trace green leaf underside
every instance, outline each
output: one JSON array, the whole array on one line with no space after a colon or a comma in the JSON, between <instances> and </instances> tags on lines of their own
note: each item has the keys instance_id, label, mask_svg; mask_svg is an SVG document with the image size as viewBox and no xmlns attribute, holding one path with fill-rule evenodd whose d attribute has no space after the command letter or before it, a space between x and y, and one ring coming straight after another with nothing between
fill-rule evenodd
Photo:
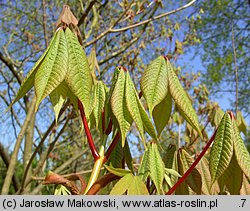
<instances>
[{"instance_id":1,"label":"green leaf underside","mask_svg":"<svg viewBox=\"0 0 250 211\"><path fill-rule=\"evenodd\" d=\"M140 101L137 93L133 83L130 77L128 72L126 72L125 75L125 92L126 104L127 108L136 124L140 133L142 139L144 140L144 127L147 132L152 138L157 139L157 137L153 126L149 118Z\"/></svg>"},{"instance_id":2,"label":"green leaf underside","mask_svg":"<svg viewBox=\"0 0 250 211\"><path fill-rule=\"evenodd\" d=\"M172 66L169 61L166 61L167 65L168 72L168 76L170 92L173 98L178 109L183 117L198 133L201 138L202 136L202 134L199 125L198 118L193 108L190 100L187 94L184 89L183 89L179 80L175 72L174 71Z\"/></svg>"},{"instance_id":3,"label":"green leaf underside","mask_svg":"<svg viewBox=\"0 0 250 211\"><path fill-rule=\"evenodd\" d=\"M66 28L65 33L68 46L69 61L68 64L68 71L65 80L68 86L74 94L82 103L83 104L85 113L87 118L89 117L91 108L90 101L91 103L92 87L93 81L87 58L85 53L82 48L82 47L78 41L77 37L75 35L70 29Z\"/></svg>"},{"instance_id":4,"label":"green leaf underside","mask_svg":"<svg viewBox=\"0 0 250 211\"><path fill-rule=\"evenodd\" d=\"M125 163L126 161L127 167L132 171L130 172L134 173L134 169L133 160L130 150L130 148L126 139L125 144L125 145L123 149L123 153L125 158Z\"/></svg>"},{"instance_id":5,"label":"green leaf underside","mask_svg":"<svg viewBox=\"0 0 250 211\"><path fill-rule=\"evenodd\" d=\"M54 46L54 41L57 36L57 35L59 31L57 31L53 36L49 45L45 52L43 54L35 64L29 72L23 81L19 90L15 98L12 103L11 103L9 107L10 107L20 99L25 96L25 95L34 85L35 76L37 72L37 71L40 67L43 62L45 57L50 49L53 44Z\"/></svg>"},{"instance_id":6,"label":"green leaf underside","mask_svg":"<svg viewBox=\"0 0 250 211\"><path fill-rule=\"evenodd\" d=\"M157 132L159 137L164 128L167 124L170 118L172 109L172 99L169 91L167 95L158 105L157 105L154 107L152 115L153 115L153 117Z\"/></svg>"},{"instance_id":7,"label":"green leaf underside","mask_svg":"<svg viewBox=\"0 0 250 211\"><path fill-rule=\"evenodd\" d=\"M218 127L218 128L210 154L210 160L209 164L211 175L212 184L211 185L221 176L228 166L232 157L233 153L233 139L232 134L233 132L232 128L232 124L229 113L225 113Z\"/></svg>"},{"instance_id":8,"label":"green leaf underside","mask_svg":"<svg viewBox=\"0 0 250 211\"><path fill-rule=\"evenodd\" d=\"M233 120L233 142L235 154L236 155L236 159L243 172L248 178L250 181L250 156L248 151L244 143L242 138L241 137L235 120Z\"/></svg>"},{"instance_id":9,"label":"green leaf underside","mask_svg":"<svg viewBox=\"0 0 250 211\"><path fill-rule=\"evenodd\" d=\"M110 195L119 195L124 194L127 190L127 194L130 195L148 195L148 193L147 189L145 185L140 178L141 177L135 176L132 174L127 174L119 180L115 185L112 190L111 189Z\"/></svg>"},{"instance_id":10,"label":"green leaf underside","mask_svg":"<svg viewBox=\"0 0 250 211\"><path fill-rule=\"evenodd\" d=\"M190 188L195 192L200 195L201 194L202 182L202 178L197 168L194 168L191 172L189 176L187 177L186 181ZM181 158L183 166L184 173L188 170L193 163L194 162L192 157L185 150L181 150Z\"/></svg>"},{"instance_id":11,"label":"green leaf underside","mask_svg":"<svg viewBox=\"0 0 250 211\"><path fill-rule=\"evenodd\" d=\"M208 195L212 194L211 187L211 177L209 169L209 163L208 161L204 156L200 161L198 165L199 167L200 172L202 179L202 192L207 195Z\"/></svg>"},{"instance_id":12,"label":"green leaf underside","mask_svg":"<svg viewBox=\"0 0 250 211\"><path fill-rule=\"evenodd\" d=\"M224 188L224 186L225 184L227 188L231 195L240 195L240 190L242 185L243 177L243 173L240 167L237 162L235 155L234 153L231 160L231 161L228 167L224 172L220 178L219 181L221 188L222 192Z\"/></svg>"},{"instance_id":13,"label":"green leaf underside","mask_svg":"<svg viewBox=\"0 0 250 211\"><path fill-rule=\"evenodd\" d=\"M101 121L101 117L104 106L105 105L106 95L105 85L100 81L98 81L95 86L95 101L93 109L93 111L92 111L94 116L96 128L98 128L100 121Z\"/></svg>"},{"instance_id":14,"label":"green leaf underside","mask_svg":"<svg viewBox=\"0 0 250 211\"><path fill-rule=\"evenodd\" d=\"M165 171L165 167L160 154L158 150L157 145L154 143L149 143L149 156L148 154L149 160L148 159L149 165L149 171L150 176L156 187L158 194L161 194L162 192L162 183L164 179Z\"/></svg>"},{"instance_id":15,"label":"green leaf underside","mask_svg":"<svg viewBox=\"0 0 250 211\"><path fill-rule=\"evenodd\" d=\"M42 63L39 68L35 76L35 80L34 83L36 96L37 100L36 105L36 110L43 99L51 93L64 79L67 72L68 55L67 48L67 44L65 36L63 29L59 29L58 32L56 39L55 39L51 48L48 52Z\"/></svg>"},{"instance_id":16,"label":"green leaf underside","mask_svg":"<svg viewBox=\"0 0 250 211\"><path fill-rule=\"evenodd\" d=\"M128 174L131 174L131 171L129 170L124 169L120 168L116 168L112 166L109 166L105 165L105 168L111 173L118 176L122 177Z\"/></svg>"},{"instance_id":17,"label":"green leaf underside","mask_svg":"<svg viewBox=\"0 0 250 211\"><path fill-rule=\"evenodd\" d=\"M143 156L142 157L141 163L138 171L138 175L141 177L142 181L144 181L145 182L150 172L149 167L150 169L149 164L149 149L146 149L144 152Z\"/></svg>"},{"instance_id":18,"label":"green leaf underside","mask_svg":"<svg viewBox=\"0 0 250 211\"><path fill-rule=\"evenodd\" d=\"M166 96L168 91L168 77L166 65L164 58L160 56L149 64L144 73L141 80L141 88L144 96L147 102L150 114L152 115L152 112L155 106L161 102Z\"/></svg>"},{"instance_id":19,"label":"green leaf underside","mask_svg":"<svg viewBox=\"0 0 250 211\"><path fill-rule=\"evenodd\" d=\"M126 135L132 123L132 118L128 110L126 105L125 92L125 74L123 70L122 69L119 73L116 83L113 90L110 102L112 111L119 125L119 127L121 134L122 146L124 146L125 142Z\"/></svg>"},{"instance_id":20,"label":"green leaf underside","mask_svg":"<svg viewBox=\"0 0 250 211\"><path fill-rule=\"evenodd\" d=\"M55 116L55 118L56 122L57 122L60 110L61 110L62 106L65 101L67 97L67 91L68 88L64 81L57 87L51 92L50 97L51 102L54 110Z\"/></svg>"},{"instance_id":21,"label":"green leaf underside","mask_svg":"<svg viewBox=\"0 0 250 211\"><path fill-rule=\"evenodd\" d=\"M122 144L121 142L118 142L114 148L109 158L108 163L109 164L116 168L122 168L123 155L123 151Z\"/></svg>"}]
</instances>

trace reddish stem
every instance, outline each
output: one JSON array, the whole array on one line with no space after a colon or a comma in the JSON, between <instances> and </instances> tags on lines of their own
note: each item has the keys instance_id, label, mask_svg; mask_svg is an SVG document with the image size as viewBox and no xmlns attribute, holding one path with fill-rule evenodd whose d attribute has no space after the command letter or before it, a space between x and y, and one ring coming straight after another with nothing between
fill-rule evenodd
<instances>
[{"instance_id":1,"label":"reddish stem","mask_svg":"<svg viewBox=\"0 0 250 211\"><path fill-rule=\"evenodd\" d=\"M108 126L105 131L105 134L108 135L111 133L112 129L112 120L110 119Z\"/></svg>"},{"instance_id":2,"label":"reddish stem","mask_svg":"<svg viewBox=\"0 0 250 211\"><path fill-rule=\"evenodd\" d=\"M191 166L185 173L177 182L166 194L166 195L170 195L176 190L178 186L180 186L183 181L184 183L184 180L188 177L191 172L196 166L202 158L214 140L217 130L218 129L216 129L213 135L200 154Z\"/></svg>"},{"instance_id":3,"label":"reddish stem","mask_svg":"<svg viewBox=\"0 0 250 211\"><path fill-rule=\"evenodd\" d=\"M117 133L109 147L105 154L104 163L108 160L114 148L118 142L120 138L120 134L118 131Z\"/></svg>"},{"instance_id":4,"label":"reddish stem","mask_svg":"<svg viewBox=\"0 0 250 211\"><path fill-rule=\"evenodd\" d=\"M99 159L100 156L97 150L92 137L90 130L88 126L88 124L84 110L83 106L80 100L78 98L78 105L80 112L84 127L88 142L90 148L92 153L92 155L95 161Z\"/></svg>"}]
</instances>

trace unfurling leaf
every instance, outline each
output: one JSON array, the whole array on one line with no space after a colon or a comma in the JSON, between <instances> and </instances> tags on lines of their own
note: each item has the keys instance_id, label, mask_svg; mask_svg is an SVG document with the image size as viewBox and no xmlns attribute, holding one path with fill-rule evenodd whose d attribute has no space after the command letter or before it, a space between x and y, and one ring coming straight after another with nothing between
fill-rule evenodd
<instances>
[{"instance_id":1,"label":"unfurling leaf","mask_svg":"<svg viewBox=\"0 0 250 211\"><path fill-rule=\"evenodd\" d=\"M164 179L165 171L165 167L160 154L158 150L157 144L153 142L150 142L148 146L148 153L149 161L148 159L149 164L148 169L149 167L149 173L150 177L154 183L156 187L158 194L161 194L162 192L162 184Z\"/></svg>"},{"instance_id":2,"label":"unfurling leaf","mask_svg":"<svg viewBox=\"0 0 250 211\"><path fill-rule=\"evenodd\" d=\"M130 77L128 72L126 72L126 78L125 91L126 105L131 115L137 126L140 133L142 139L144 139L144 128L150 136L155 139L157 139L157 135L156 134L153 126L149 118L140 101L137 93L133 83Z\"/></svg>"},{"instance_id":3,"label":"unfurling leaf","mask_svg":"<svg viewBox=\"0 0 250 211\"><path fill-rule=\"evenodd\" d=\"M213 143L210 155L210 162L209 162L212 181L212 184L220 177L227 168L228 167L232 157L233 153L233 128L231 119L229 114L225 113L218 127L218 128L217 132L215 136L214 143Z\"/></svg>"},{"instance_id":4,"label":"unfurling leaf","mask_svg":"<svg viewBox=\"0 0 250 211\"><path fill-rule=\"evenodd\" d=\"M164 128L167 124L170 118L172 110L172 99L169 91L167 95L163 100L163 101L159 103L159 104L154 107L153 112L153 117L157 132L159 137Z\"/></svg>"},{"instance_id":5,"label":"unfurling leaf","mask_svg":"<svg viewBox=\"0 0 250 211\"><path fill-rule=\"evenodd\" d=\"M131 116L128 110L126 105L125 92L124 88L125 86L125 74L122 68L119 72L118 78L117 79L115 83L113 91L111 95L111 99L110 102L112 111L119 125L119 127L121 134L122 145L124 146L125 142L126 135L133 121Z\"/></svg>"},{"instance_id":6,"label":"unfurling leaf","mask_svg":"<svg viewBox=\"0 0 250 211\"><path fill-rule=\"evenodd\" d=\"M78 99L82 102L87 119L88 118L90 114L92 105L91 106L92 88L93 80L86 55L83 49L74 33L68 28L66 28L65 33L66 38L67 42L69 58L68 65L68 69L67 74L65 78L65 81L70 89Z\"/></svg>"},{"instance_id":7,"label":"unfurling leaf","mask_svg":"<svg viewBox=\"0 0 250 211\"><path fill-rule=\"evenodd\" d=\"M60 110L61 110L62 106L65 101L67 96L67 92L68 88L64 81L58 87L51 92L50 97L51 102L54 110L55 116L55 118L56 122L57 122Z\"/></svg>"},{"instance_id":8,"label":"unfurling leaf","mask_svg":"<svg viewBox=\"0 0 250 211\"><path fill-rule=\"evenodd\" d=\"M98 128L98 127L101 122L101 117L103 109L104 109L106 97L106 90L107 90L106 86L103 82L99 81L97 81L94 87L94 103L92 112L93 114L96 128Z\"/></svg>"},{"instance_id":9,"label":"unfurling leaf","mask_svg":"<svg viewBox=\"0 0 250 211\"><path fill-rule=\"evenodd\" d=\"M56 38L57 40L58 34L60 30L58 30L53 36L51 41L48 47L41 57L39 59L35 64L32 69L31 69L26 77L23 81L19 90L15 98L12 103L11 103L9 107L10 107L20 99L25 96L25 95L34 85L35 75L40 67L44 59L48 52L52 47L54 44Z\"/></svg>"},{"instance_id":10,"label":"unfurling leaf","mask_svg":"<svg viewBox=\"0 0 250 211\"><path fill-rule=\"evenodd\" d=\"M233 155L231 161L228 167L219 179L219 184L221 188L220 188L222 193L224 189L224 187L225 185L228 191L229 191L231 195L239 195L242 184L243 178L243 173L240 167L237 162L235 155L234 153Z\"/></svg>"},{"instance_id":11,"label":"unfurling leaf","mask_svg":"<svg viewBox=\"0 0 250 211\"><path fill-rule=\"evenodd\" d=\"M65 36L63 29L59 29L56 37L53 43L53 45L49 50L47 54L35 75L35 79L34 83L37 102L36 103L36 111L41 101L53 91L64 79L67 72L68 55L67 44Z\"/></svg>"},{"instance_id":12,"label":"unfurling leaf","mask_svg":"<svg viewBox=\"0 0 250 211\"><path fill-rule=\"evenodd\" d=\"M111 173L120 177L122 177L128 174L131 174L131 172L132 171L128 170L121 168L116 168L112 166L109 166L105 165L105 168Z\"/></svg>"},{"instance_id":13,"label":"unfurling leaf","mask_svg":"<svg viewBox=\"0 0 250 211\"><path fill-rule=\"evenodd\" d=\"M153 138L157 141L157 136L154 128L148 116L139 99L138 95L131 79L128 73L123 67L118 68L119 73L115 72L114 77L113 84L110 90L111 92L110 102L113 115L114 115L118 123L121 134L122 146L124 146L125 142L126 135L133 121L135 122L137 126L141 136L142 140L144 140L144 130Z\"/></svg>"},{"instance_id":14,"label":"unfurling leaf","mask_svg":"<svg viewBox=\"0 0 250 211\"><path fill-rule=\"evenodd\" d=\"M196 168L193 169L189 175L186 180L186 182L193 191L200 195L201 194L202 182L202 178L199 172L196 166ZM181 173L183 174L190 168L193 163L194 162L192 157L184 149L178 152L180 152L180 157L182 165L183 172Z\"/></svg>"},{"instance_id":15,"label":"unfurling leaf","mask_svg":"<svg viewBox=\"0 0 250 211\"><path fill-rule=\"evenodd\" d=\"M138 172L138 174L141 178L143 182L145 182L147 178L148 177L150 172L149 161L150 157L149 159L149 152L148 147L144 152L143 156L142 157L140 166Z\"/></svg>"},{"instance_id":16,"label":"unfurling leaf","mask_svg":"<svg viewBox=\"0 0 250 211\"><path fill-rule=\"evenodd\" d=\"M154 107L164 100L168 92L168 77L167 72L166 63L163 57L161 56L156 59L150 63L143 74L141 81L141 88L144 96L147 102L148 107L151 115L152 117L152 114Z\"/></svg>"},{"instance_id":17,"label":"unfurling leaf","mask_svg":"<svg viewBox=\"0 0 250 211\"><path fill-rule=\"evenodd\" d=\"M247 127L247 125L243 116L241 112L239 111L237 111L237 118L236 120L239 131L239 132L243 132L244 134L245 135L246 135Z\"/></svg>"},{"instance_id":18,"label":"unfurling leaf","mask_svg":"<svg viewBox=\"0 0 250 211\"><path fill-rule=\"evenodd\" d=\"M199 125L198 118L193 108L190 100L185 91L182 87L180 82L176 74L173 69L172 65L170 64L169 60L166 60L168 72L168 77L170 92L174 100L177 107L181 114L184 118L198 133L201 138L202 136L202 134Z\"/></svg>"},{"instance_id":19,"label":"unfurling leaf","mask_svg":"<svg viewBox=\"0 0 250 211\"><path fill-rule=\"evenodd\" d=\"M248 151L245 145L244 144L243 140L240 135L238 128L236 124L236 122L233 118L232 122L233 126L233 141L234 149L236 157L236 159L239 165L243 172L250 181L250 156Z\"/></svg>"},{"instance_id":20,"label":"unfurling leaf","mask_svg":"<svg viewBox=\"0 0 250 211\"><path fill-rule=\"evenodd\" d=\"M148 195L148 191L145 185L140 178L141 177L135 176L132 174L127 174L119 180L115 185L112 190L111 189L110 195L121 195L127 192L127 195Z\"/></svg>"}]
</instances>

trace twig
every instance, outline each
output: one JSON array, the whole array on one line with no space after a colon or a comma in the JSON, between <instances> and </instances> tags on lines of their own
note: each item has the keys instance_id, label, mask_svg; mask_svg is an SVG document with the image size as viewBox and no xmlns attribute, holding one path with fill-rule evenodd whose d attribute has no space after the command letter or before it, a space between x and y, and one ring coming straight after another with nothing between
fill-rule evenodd
<instances>
[{"instance_id":1,"label":"twig","mask_svg":"<svg viewBox=\"0 0 250 211\"><path fill-rule=\"evenodd\" d=\"M84 13L82 14L81 18L80 18L78 23L78 27L83 24L85 19L92 8L97 1L98 0L92 0L89 4Z\"/></svg>"},{"instance_id":2,"label":"twig","mask_svg":"<svg viewBox=\"0 0 250 211\"><path fill-rule=\"evenodd\" d=\"M232 25L232 43L233 51L234 61L234 65L235 81L236 85L235 90L236 94L235 99L235 115L237 119L238 103L238 70L237 65L236 50L235 45L234 32L234 28Z\"/></svg>"},{"instance_id":3,"label":"twig","mask_svg":"<svg viewBox=\"0 0 250 211\"><path fill-rule=\"evenodd\" d=\"M46 49L48 47L48 43L47 30L46 24L47 20L45 19L47 19L46 14L46 0L42 0L43 15L43 24L44 38L45 39Z\"/></svg>"},{"instance_id":4,"label":"twig","mask_svg":"<svg viewBox=\"0 0 250 211\"><path fill-rule=\"evenodd\" d=\"M120 15L120 17L115 20L110 26L110 27L103 32L99 35L93 40L87 43L86 43L85 47L89 46L95 43L100 39L103 37L107 34L111 32L113 28L123 17L123 16L127 14L127 12L130 8L134 2L134 0L132 0L125 11Z\"/></svg>"},{"instance_id":5,"label":"twig","mask_svg":"<svg viewBox=\"0 0 250 211\"><path fill-rule=\"evenodd\" d=\"M196 0L192 0L192 1L185 5L169 12L167 12L163 14L156 16L140 22L135 24L129 25L129 26L117 29L110 29L109 32L112 33L116 33L125 31L142 25L146 24L150 22L152 22L156 20L170 15L180 11L189 7L196 2Z\"/></svg>"}]
</instances>

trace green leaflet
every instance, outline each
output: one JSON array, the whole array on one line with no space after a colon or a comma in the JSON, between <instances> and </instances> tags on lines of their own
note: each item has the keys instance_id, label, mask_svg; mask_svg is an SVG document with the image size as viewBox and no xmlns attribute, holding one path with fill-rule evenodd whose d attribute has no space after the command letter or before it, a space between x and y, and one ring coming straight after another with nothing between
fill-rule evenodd
<instances>
[{"instance_id":1,"label":"green leaflet","mask_svg":"<svg viewBox=\"0 0 250 211\"><path fill-rule=\"evenodd\" d=\"M114 148L109 158L108 163L109 164L116 168L122 168L123 154L123 152L122 143L119 141Z\"/></svg>"},{"instance_id":2,"label":"green leaflet","mask_svg":"<svg viewBox=\"0 0 250 211\"><path fill-rule=\"evenodd\" d=\"M152 112L155 106L161 102L166 96L168 92L168 78L167 69L164 57L160 56L149 64L144 73L141 80L141 88L144 96L147 102L150 113L152 117Z\"/></svg>"},{"instance_id":3,"label":"green leaflet","mask_svg":"<svg viewBox=\"0 0 250 211\"><path fill-rule=\"evenodd\" d=\"M240 167L237 162L235 155L234 153L233 155L231 161L228 167L219 179L219 183L221 192L225 191L224 190L224 186L226 186L231 195L240 195L240 190L242 185L243 177L243 173Z\"/></svg>"},{"instance_id":4,"label":"green leaflet","mask_svg":"<svg viewBox=\"0 0 250 211\"><path fill-rule=\"evenodd\" d=\"M211 175L212 184L220 177L227 168L228 167L233 154L233 131L231 119L229 114L225 113L218 127L218 128L211 151L210 156L210 160L209 164Z\"/></svg>"},{"instance_id":5,"label":"green leaflet","mask_svg":"<svg viewBox=\"0 0 250 211\"><path fill-rule=\"evenodd\" d=\"M67 44L65 36L63 29L59 29L56 38L53 43L52 47L51 47L35 75L35 79L34 84L37 101L36 104L36 111L41 101L53 91L64 79L67 72L68 54L67 48Z\"/></svg>"},{"instance_id":6,"label":"green leaflet","mask_svg":"<svg viewBox=\"0 0 250 211\"><path fill-rule=\"evenodd\" d=\"M162 192L162 184L164 179L165 171L165 167L160 154L157 147L156 143L152 142L150 142L148 148L148 155L149 159L148 160L149 164L148 169L149 167L149 173L150 177L154 183L156 187L158 194L161 194Z\"/></svg>"},{"instance_id":7,"label":"green leaflet","mask_svg":"<svg viewBox=\"0 0 250 211\"><path fill-rule=\"evenodd\" d=\"M162 131L167 124L170 118L172 110L172 99L169 91L167 95L158 105L154 106L153 113L152 113L154 121L158 135L158 137L160 136Z\"/></svg>"},{"instance_id":8,"label":"green leaflet","mask_svg":"<svg viewBox=\"0 0 250 211\"><path fill-rule=\"evenodd\" d=\"M200 195L201 194L202 182L202 178L199 172L196 166L196 168L193 169L190 174L187 178L186 181L190 188L195 192ZM180 157L182 162L183 174L188 170L193 163L193 159L184 149L180 151Z\"/></svg>"},{"instance_id":9,"label":"green leaflet","mask_svg":"<svg viewBox=\"0 0 250 211\"><path fill-rule=\"evenodd\" d=\"M55 190L54 195L71 195L71 193L65 186L61 185L57 185L56 189Z\"/></svg>"},{"instance_id":10,"label":"green leaflet","mask_svg":"<svg viewBox=\"0 0 250 211\"><path fill-rule=\"evenodd\" d=\"M129 146L127 141L126 139L125 145L123 149L123 152L127 166L131 171L133 174L134 172L133 159L131 154Z\"/></svg>"},{"instance_id":11,"label":"green leaflet","mask_svg":"<svg viewBox=\"0 0 250 211\"><path fill-rule=\"evenodd\" d=\"M91 103L92 87L93 81L90 69L86 55L82 48L82 47L78 41L78 40L74 33L68 28L66 28L65 34L68 46L68 53L69 57L68 66L68 70L67 74L65 78L65 81L70 89L74 94L83 104L85 113L87 118L89 117L91 109Z\"/></svg>"},{"instance_id":12,"label":"green leaflet","mask_svg":"<svg viewBox=\"0 0 250 211\"><path fill-rule=\"evenodd\" d=\"M234 149L236 157L236 159L243 172L250 181L250 156L248 151L241 137L235 120L234 119L232 123L233 125L233 141Z\"/></svg>"},{"instance_id":13,"label":"green leaflet","mask_svg":"<svg viewBox=\"0 0 250 211\"><path fill-rule=\"evenodd\" d=\"M137 126L140 133L142 139L144 140L144 128L150 136L157 140L157 137L153 126L149 118L140 101L137 93L133 83L130 77L128 72L126 72L125 75L125 91L126 105L131 116L135 122Z\"/></svg>"},{"instance_id":14,"label":"green leaflet","mask_svg":"<svg viewBox=\"0 0 250 211\"><path fill-rule=\"evenodd\" d=\"M215 106L211 115L211 125L217 127L219 124L224 114L224 111L218 106L216 106L216 108Z\"/></svg>"},{"instance_id":15,"label":"green leaflet","mask_svg":"<svg viewBox=\"0 0 250 211\"><path fill-rule=\"evenodd\" d=\"M199 125L198 118L193 108L189 98L187 94L183 88L182 87L180 82L169 61L168 59L166 62L167 63L168 75L168 80L170 91L171 94L174 100L177 107L181 114L184 118L198 133L201 138L202 136L202 134Z\"/></svg>"},{"instance_id":16,"label":"green leaflet","mask_svg":"<svg viewBox=\"0 0 250 211\"><path fill-rule=\"evenodd\" d=\"M111 189L110 195L119 195L124 194L127 190L127 194L130 195L148 195L148 193L147 189L145 185L140 178L141 177L135 176L132 174L127 174L119 180L115 185L112 190Z\"/></svg>"},{"instance_id":17,"label":"green leaflet","mask_svg":"<svg viewBox=\"0 0 250 211\"><path fill-rule=\"evenodd\" d=\"M198 164L198 165L202 179L202 191L205 195L209 195L212 194L211 185L211 177L209 169L209 163L207 159L203 155L203 157Z\"/></svg>"},{"instance_id":18,"label":"green leaflet","mask_svg":"<svg viewBox=\"0 0 250 211\"><path fill-rule=\"evenodd\" d=\"M56 122L57 122L60 110L61 110L62 106L66 99L67 95L67 87L65 83L66 82L63 82L51 92L50 97L51 102L54 110L55 116L55 118Z\"/></svg>"},{"instance_id":19,"label":"green leaflet","mask_svg":"<svg viewBox=\"0 0 250 211\"><path fill-rule=\"evenodd\" d=\"M121 134L122 146L124 146L125 142L126 135L132 123L132 118L127 108L125 100L125 92L124 88L125 84L125 74L123 70L122 69L119 73L118 77L114 86L113 93L112 91L110 102L112 111L119 125L119 127Z\"/></svg>"},{"instance_id":20,"label":"green leaflet","mask_svg":"<svg viewBox=\"0 0 250 211\"><path fill-rule=\"evenodd\" d=\"M245 135L246 135L247 129L247 125L243 116L241 112L239 111L237 111L237 118L236 120L239 131L239 132L243 132L244 134Z\"/></svg>"},{"instance_id":21,"label":"green leaflet","mask_svg":"<svg viewBox=\"0 0 250 211\"><path fill-rule=\"evenodd\" d=\"M106 90L104 82L98 81L97 82L95 85L94 89L95 101L92 112L93 112L96 128L98 128L98 127L101 122L101 118L102 112L104 108L106 97Z\"/></svg>"},{"instance_id":22,"label":"green leaflet","mask_svg":"<svg viewBox=\"0 0 250 211\"><path fill-rule=\"evenodd\" d=\"M131 174L131 171L129 170L124 169L120 168L116 168L112 166L104 165L107 170L111 173L118 176L122 177L128 174Z\"/></svg>"},{"instance_id":23,"label":"green leaflet","mask_svg":"<svg viewBox=\"0 0 250 211\"><path fill-rule=\"evenodd\" d=\"M34 83L35 75L37 71L40 67L44 59L51 47L52 46L54 45L55 38L56 38L59 31L57 31L53 36L51 41L47 49L46 50L43 54L35 64L31 70L29 72L26 77L23 81L19 90L15 98L12 103L11 103L9 107L10 107L25 95L34 85Z\"/></svg>"},{"instance_id":24,"label":"green leaflet","mask_svg":"<svg viewBox=\"0 0 250 211\"><path fill-rule=\"evenodd\" d=\"M144 181L145 182L147 178L148 177L150 172L149 167L149 149L147 148L144 152L143 157L142 155L141 163L138 170L138 174L141 178L143 182Z\"/></svg>"}]
</instances>

